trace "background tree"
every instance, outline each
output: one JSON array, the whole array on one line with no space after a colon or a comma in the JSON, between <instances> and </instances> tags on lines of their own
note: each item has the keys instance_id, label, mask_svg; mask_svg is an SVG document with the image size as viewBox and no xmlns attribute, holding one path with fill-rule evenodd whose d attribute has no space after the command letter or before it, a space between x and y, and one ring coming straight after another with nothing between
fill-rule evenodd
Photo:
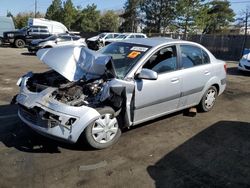
<instances>
[{"instance_id":1,"label":"background tree","mask_svg":"<svg viewBox=\"0 0 250 188\"><path fill-rule=\"evenodd\" d=\"M209 22L209 17L208 13L209 9L209 3L204 3L200 8L196 16L195 17L195 24L198 30L203 34L205 33L205 30Z\"/></svg>"},{"instance_id":2,"label":"background tree","mask_svg":"<svg viewBox=\"0 0 250 188\"><path fill-rule=\"evenodd\" d=\"M119 16L124 19L124 20L120 28L120 31L125 32L137 32L138 20L140 4L141 0L127 0L127 2L125 2L124 9L124 13Z\"/></svg>"},{"instance_id":3,"label":"background tree","mask_svg":"<svg viewBox=\"0 0 250 188\"><path fill-rule=\"evenodd\" d=\"M22 12L20 13L19 13L15 16L13 20L14 20L15 26L18 29L20 29L28 25L27 24L29 18L33 18L35 17L34 12ZM39 12L37 12L36 17L39 18L43 18L45 15Z\"/></svg>"},{"instance_id":4,"label":"background tree","mask_svg":"<svg viewBox=\"0 0 250 188\"><path fill-rule=\"evenodd\" d=\"M222 29L228 27L229 23L234 21L234 17L235 15L234 11L230 8L230 2L226 0L224 1L215 0L209 3L209 8L207 13L209 18L204 32L207 33L214 33L222 31Z\"/></svg>"},{"instance_id":5,"label":"background tree","mask_svg":"<svg viewBox=\"0 0 250 188\"><path fill-rule=\"evenodd\" d=\"M172 24L176 17L176 5L177 1L175 0L167 0L169 1L163 0L153 0L155 1L149 0L144 0L141 4L141 9L145 14L145 18L144 22L146 26L146 30L149 32L152 32L161 33L162 28L164 31L165 29L165 28L171 24Z\"/></svg>"},{"instance_id":6,"label":"background tree","mask_svg":"<svg viewBox=\"0 0 250 188\"><path fill-rule=\"evenodd\" d=\"M49 6L45 15L45 18L51 20L59 21L59 22L63 21L63 17L62 13L63 11L62 4L61 0L53 0L51 5Z\"/></svg>"},{"instance_id":7,"label":"background tree","mask_svg":"<svg viewBox=\"0 0 250 188\"><path fill-rule=\"evenodd\" d=\"M118 30L119 18L118 14L117 14L113 11L111 10L109 10L103 14L100 19L100 31L109 31L116 32Z\"/></svg>"},{"instance_id":8,"label":"background tree","mask_svg":"<svg viewBox=\"0 0 250 188\"><path fill-rule=\"evenodd\" d=\"M64 25L69 29L71 29L71 25L74 23L75 17L77 13L77 11L73 4L71 0L66 0L64 3L63 10L62 14L63 20Z\"/></svg>"},{"instance_id":9,"label":"background tree","mask_svg":"<svg viewBox=\"0 0 250 188\"><path fill-rule=\"evenodd\" d=\"M187 38L187 34L189 31L193 31L195 28L195 23L197 15L199 15L199 11L201 10L202 6L201 2L205 1L203 0L179 0L176 6L178 8L176 8L178 16L178 25L181 30L183 30L184 38L185 39Z\"/></svg>"},{"instance_id":10,"label":"background tree","mask_svg":"<svg viewBox=\"0 0 250 188\"><path fill-rule=\"evenodd\" d=\"M99 31L99 25L100 15L100 11L97 10L97 6L94 4L90 5L87 5L87 7L83 9L82 10L78 9L77 14L77 18L74 24L74 29L76 29L80 31L87 32L94 32Z\"/></svg>"}]
</instances>

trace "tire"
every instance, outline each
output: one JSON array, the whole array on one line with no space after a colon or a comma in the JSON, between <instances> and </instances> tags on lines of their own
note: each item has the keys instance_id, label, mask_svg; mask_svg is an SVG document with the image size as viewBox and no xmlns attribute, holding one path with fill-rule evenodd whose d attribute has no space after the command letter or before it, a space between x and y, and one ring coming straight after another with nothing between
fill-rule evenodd
<instances>
[{"instance_id":1,"label":"tire","mask_svg":"<svg viewBox=\"0 0 250 188\"><path fill-rule=\"evenodd\" d=\"M198 107L199 107L199 109L203 112L209 112L214 106L218 93L218 92L215 86L211 86L205 93L201 100L201 101Z\"/></svg>"},{"instance_id":2,"label":"tire","mask_svg":"<svg viewBox=\"0 0 250 188\"><path fill-rule=\"evenodd\" d=\"M3 44L3 40L4 39L0 38L0 46L4 45Z\"/></svg>"},{"instance_id":3,"label":"tire","mask_svg":"<svg viewBox=\"0 0 250 188\"><path fill-rule=\"evenodd\" d=\"M87 143L92 147L96 149L103 149L109 147L117 142L121 134L121 130L119 126L118 121L116 117L114 117L114 110L110 107L103 107L96 110L101 114L101 117L96 120L90 125L86 128L84 132Z\"/></svg>"},{"instance_id":4,"label":"tire","mask_svg":"<svg viewBox=\"0 0 250 188\"><path fill-rule=\"evenodd\" d=\"M25 41L22 39L16 39L15 42L15 47L20 48L26 47L25 46Z\"/></svg>"}]
</instances>

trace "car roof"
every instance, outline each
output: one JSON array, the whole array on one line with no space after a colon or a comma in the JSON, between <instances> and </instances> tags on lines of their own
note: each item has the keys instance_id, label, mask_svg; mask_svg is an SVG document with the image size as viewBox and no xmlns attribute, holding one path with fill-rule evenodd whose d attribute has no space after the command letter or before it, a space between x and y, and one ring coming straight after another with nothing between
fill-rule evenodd
<instances>
[{"instance_id":1,"label":"car roof","mask_svg":"<svg viewBox=\"0 0 250 188\"><path fill-rule=\"evenodd\" d=\"M168 38L164 37L155 37L153 38L137 38L127 39L126 41L122 41L122 42L131 43L139 44L153 47L161 45L167 43L177 41L181 41L177 39Z\"/></svg>"}]
</instances>

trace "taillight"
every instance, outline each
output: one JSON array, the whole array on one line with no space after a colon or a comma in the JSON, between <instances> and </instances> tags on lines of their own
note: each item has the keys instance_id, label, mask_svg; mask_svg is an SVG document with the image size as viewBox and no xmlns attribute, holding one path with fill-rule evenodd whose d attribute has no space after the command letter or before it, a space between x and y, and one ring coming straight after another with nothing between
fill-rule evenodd
<instances>
[{"instance_id":1,"label":"taillight","mask_svg":"<svg viewBox=\"0 0 250 188\"><path fill-rule=\"evenodd\" d=\"M227 64L225 62L224 67L225 72L227 72Z\"/></svg>"}]
</instances>

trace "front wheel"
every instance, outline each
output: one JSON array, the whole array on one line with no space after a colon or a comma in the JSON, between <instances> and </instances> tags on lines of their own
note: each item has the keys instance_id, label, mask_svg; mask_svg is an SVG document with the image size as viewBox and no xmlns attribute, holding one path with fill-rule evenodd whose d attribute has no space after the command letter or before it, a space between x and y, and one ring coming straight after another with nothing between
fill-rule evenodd
<instances>
[{"instance_id":1,"label":"front wheel","mask_svg":"<svg viewBox=\"0 0 250 188\"><path fill-rule=\"evenodd\" d=\"M103 107L105 108L100 108L96 110L102 115L84 130L86 140L91 147L98 149L103 149L108 147L112 145L117 142L121 134L121 130L118 124L118 120L117 119L114 115L114 110L110 107Z\"/></svg>"},{"instance_id":2,"label":"front wheel","mask_svg":"<svg viewBox=\"0 0 250 188\"><path fill-rule=\"evenodd\" d=\"M213 107L215 103L217 96L217 90L215 86L211 86L205 93L199 105L200 110L204 112L206 112L210 111Z\"/></svg>"},{"instance_id":3,"label":"front wheel","mask_svg":"<svg viewBox=\"0 0 250 188\"><path fill-rule=\"evenodd\" d=\"M3 44L3 40L4 39L0 38L0 46L4 45Z\"/></svg>"},{"instance_id":4,"label":"front wheel","mask_svg":"<svg viewBox=\"0 0 250 188\"><path fill-rule=\"evenodd\" d=\"M25 45L25 41L22 39L16 39L15 42L15 46L18 48L23 48Z\"/></svg>"}]
</instances>

